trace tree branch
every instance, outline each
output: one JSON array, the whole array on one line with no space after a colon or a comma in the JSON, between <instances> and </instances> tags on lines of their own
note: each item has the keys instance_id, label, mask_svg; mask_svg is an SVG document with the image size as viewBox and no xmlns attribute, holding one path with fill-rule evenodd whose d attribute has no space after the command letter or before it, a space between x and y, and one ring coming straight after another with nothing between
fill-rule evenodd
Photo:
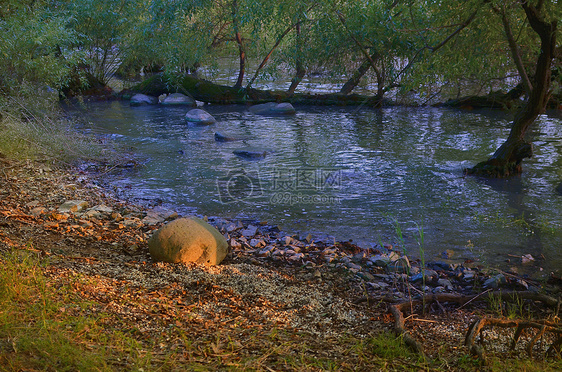
<instances>
[{"instance_id":1,"label":"tree branch","mask_svg":"<svg viewBox=\"0 0 562 372\"><path fill-rule=\"evenodd\" d=\"M515 40L505 9L505 8L500 9L496 7L492 6L492 10L497 14L500 15L506 36L514 62L521 78L524 87L527 94L529 96L533 88L531 82L523 64L520 51Z\"/></svg>"},{"instance_id":2,"label":"tree branch","mask_svg":"<svg viewBox=\"0 0 562 372\"><path fill-rule=\"evenodd\" d=\"M467 19L466 21L460 24L458 28L439 44L433 47L427 45L427 49L431 50L433 53L442 47L471 23L474 19L478 11L474 11Z\"/></svg>"}]
</instances>

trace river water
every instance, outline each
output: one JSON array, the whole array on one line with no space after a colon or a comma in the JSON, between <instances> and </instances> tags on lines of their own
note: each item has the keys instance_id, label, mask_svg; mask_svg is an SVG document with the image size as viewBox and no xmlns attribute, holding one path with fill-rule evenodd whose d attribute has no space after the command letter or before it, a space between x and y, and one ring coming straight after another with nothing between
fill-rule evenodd
<instances>
[{"instance_id":1,"label":"river water","mask_svg":"<svg viewBox=\"0 0 562 372\"><path fill-rule=\"evenodd\" d=\"M531 135L535 148L535 157L524 162L524 175L507 180L483 180L472 177L464 178L461 170L489 157L509 133L510 114L496 111L462 111L438 108L386 108L378 110L362 107L297 107L297 115L290 117L269 117L254 115L243 106L206 105L205 109L217 118L218 123L204 127L187 124L184 119L187 108L154 106L133 108L122 102L90 104L80 115L88 122L87 129L131 148L147 160L144 166L108 176L107 181L130 197L143 200L157 200L184 213L240 219L254 219L278 226L288 234L311 235L318 239L352 240L365 247L389 243L415 257L424 256L425 260L443 259L445 250L454 261L475 260L483 264L517 269L544 276L562 270L562 197L554 190L562 180L562 114L558 111L541 116ZM250 149L266 153L264 158L246 160L234 154L236 149ZM245 140L221 143L214 140L215 132ZM522 268L517 258L530 253L536 260Z\"/></svg>"}]
</instances>

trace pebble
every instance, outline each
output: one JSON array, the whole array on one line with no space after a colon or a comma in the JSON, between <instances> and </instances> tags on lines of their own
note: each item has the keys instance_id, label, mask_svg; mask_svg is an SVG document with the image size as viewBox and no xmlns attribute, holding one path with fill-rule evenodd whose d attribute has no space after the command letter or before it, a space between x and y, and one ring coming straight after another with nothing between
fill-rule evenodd
<instances>
[{"instance_id":1,"label":"pebble","mask_svg":"<svg viewBox=\"0 0 562 372\"><path fill-rule=\"evenodd\" d=\"M492 277L486 280L483 284L484 288L497 288L501 285L506 283L506 279L504 275L503 274L499 274L497 275Z\"/></svg>"},{"instance_id":2,"label":"pebble","mask_svg":"<svg viewBox=\"0 0 562 372\"><path fill-rule=\"evenodd\" d=\"M67 201L58 207L58 211L62 213L75 212L80 212L84 210L88 207L88 203L86 201L82 200L69 200L71 201Z\"/></svg>"},{"instance_id":3,"label":"pebble","mask_svg":"<svg viewBox=\"0 0 562 372\"><path fill-rule=\"evenodd\" d=\"M242 230L241 234L246 237L252 237L256 235L258 227L251 225L249 225L246 229Z\"/></svg>"}]
</instances>

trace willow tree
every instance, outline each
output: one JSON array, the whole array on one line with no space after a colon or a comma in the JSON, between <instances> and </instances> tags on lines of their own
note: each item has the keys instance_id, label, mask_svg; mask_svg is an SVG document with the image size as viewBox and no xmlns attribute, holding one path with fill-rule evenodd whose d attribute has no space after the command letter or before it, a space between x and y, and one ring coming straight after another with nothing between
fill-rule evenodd
<instances>
[{"instance_id":1,"label":"willow tree","mask_svg":"<svg viewBox=\"0 0 562 372\"><path fill-rule=\"evenodd\" d=\"M472 168L465 170L469 174L496 177L506 177L517 174L522 171L521 163L523 159L531 157L533 152L533 146L526 138L526 134L539 115L545 111L551 91L551 71L556 52L556 40L558 32L558 22L562 14L562 10L557 1L529 1L521 0L513 3L508 6L502 2L489 2L488 4L501 20L504 29L505 37L508 43L513 65L518 72L526 92L527 97L525 103L514 118L508 138L495 152L488 160L479 163ZM526 66L524 62L523 49L517 42L516 35L513 31L508 12L517 11L516 6L524 12L524 27L533 32L538 40L532 51L536 54L536 60L533 66Z\"/></svg>"},{"instance_id":2,"label":"willow tree","mask_svg":"<svg viewBox=\"0 0 562 372\"><path fill-rule=\"evenodd\" d=\"M12 95L35 95L46 86L56 90L68 83L70 68L80 62L83 55L75 49L78 38L76 33L66 27L67 18L63 15L50 11L43 1L4 1L0 7L0 33L2 37L0 44L0 92Z\"/></svg>"},{"instance_id":3,"label":"willow tree","mask_svg":"<svg viewBox=\"0 0 562 372\"><path fill-rule=\"evenodd\" d=\"M88 54L85 59L86 71L102 84L107 84L119 66L121 62L127 55L131 43L130 36L135 34L135 29L140 22L142 16L147 10L148 5L147 1L108 0L77 0L75 1L59 2L55 8L58 12L65 11L68 16L67 26L79 35L80 49Z\"/></svg>"}]
</instances>

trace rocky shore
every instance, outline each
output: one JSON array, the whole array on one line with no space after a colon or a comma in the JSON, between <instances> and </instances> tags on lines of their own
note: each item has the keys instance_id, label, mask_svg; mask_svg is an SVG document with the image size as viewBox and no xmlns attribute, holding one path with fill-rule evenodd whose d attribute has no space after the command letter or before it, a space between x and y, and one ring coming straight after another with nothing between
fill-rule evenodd
<instances>
[{"instance_id":1,"label":"rocky shore","mask_svg":"<svg viewBox=\"0 0 562 372\"><path fill-rule=\"evenodd\" d=\"M143 339L148 339L170 327L186 327L201 342L212 337L213 332L230 322L243 322L245 329L281 328L324 338L349 336L362 338L393 329L393 320L388 311L389 304L404 303L431 294L472 295L498 289L548 293L553 296L560 296L560 279L553 277L547 282L538 282L509 273L462 263L412 261L389 245L366 249L348 242L315 241L312 236L286 236L277 227L258 221L235 221L213 216L203 217L224 235L231 251L221 265L210 267L152 262L146 243L155 230L179 215L174 211L160 207L146 208L121 201L94 183L88 174L64 172L40 164L3 162L0 177L0 251L22 250L47 260L46 273L57 283L78 276L95 277L105 284L105 288L93 288L84 295L101 302L88 311L110 311L140 327ZM424 322L419 314L410 320L411 332L421 338L430 353L459 352L466 329L468 325L487 306L481 305L465 309L440 303L434 312L429 311ZM154 306L161 301L170 304L158 316L141 307L120 308L112 297L121 298L131 293L146 296ZM177 323L162 322L170 311L181 312L185 318ZM241 341L250 336L237 334Z\"/></svg>"}]
</instances>

